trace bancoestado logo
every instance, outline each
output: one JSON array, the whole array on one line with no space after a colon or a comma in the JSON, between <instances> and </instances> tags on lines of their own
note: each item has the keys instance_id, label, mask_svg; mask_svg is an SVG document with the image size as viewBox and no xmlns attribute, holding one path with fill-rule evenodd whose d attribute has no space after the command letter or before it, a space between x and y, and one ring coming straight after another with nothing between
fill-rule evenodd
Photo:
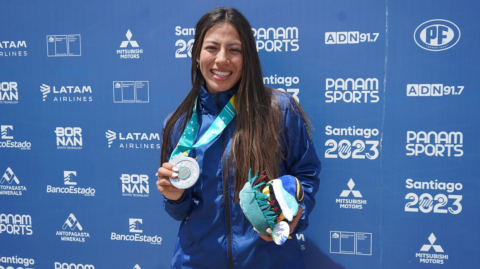
<instances>
[{"instance_id":1,"label":"bancoestado logo","mask_svg":"<svg viewBox=\"0 0 480 269\"><path fill-rule=\"evenodd\" d=\"M300 91L300 90L297 85L300 83L299 77L295 76L285 76L287 77L277 76L277 74L276 74L267 77L263 77L263 81L265 85L269 86L278 90L286 92L292 95L292 97L296 99L298 103L299 102L300 102L298 95ZM285 87L292 87L292 86L296 88L282 88Z\"/></svg>"},{"instance_id":2,"label":"bancoestado logo","mask_svg":"<svg viewBox=\"0 0 480 269\"><path fill-rule=\"evenodd\" d=\"M40 87L40 91L42 95L44 103L48 98L47 98L50 93L54 94L52 99L53 102L92 102L93 100L92 94L92 90L91 86L50 86L46 84L42 84Z\"/></svg>"},{"instance_id":3,"label":"bancoestado logo","mask_svg":"<svg viewBox=\"0 0 480 269\"><path fill-rule=\"evenodd\" d=\"M121 143L118 143L118 148L123 149L160 149L160 137L159 133L122 133L118 132L118 139ZM109 148L115 143L113 143L117 138L117 133L113 131L109 130L105 133L108 141L108 146Z\"/></svg>"},{"instance_id":4,"label":"bancoestado logo","mask_svg":"<svg viewBox=\"0 0 480 269\"><path fill-rule=\"evenodd\" d=\"M354 141L352 143L350 139L343 139L337 142L337 139L328 139L324 145L328 147L325 152L325 158L336 158L340 157L342 159L364 159L375 160L379 155L379 151L378 147L380 143L379 139L379 130L375 128L359 128L355 126L339 128L328 125L325 128L325 134L328 136L332 136L353 137Z\"/></svg>"},{"instance_id":5,"label":"bancoestado logo","mask_svg":"<svg viewBox=\"0 0 480 269\"><path fill-rule=\"evenodd\" d=\"M270 27L268 28L252 28L253 34L256 40L256 46L258 52L262 51L271 52L280 52L299 51L299 29L296 27L282 27L274 28Z\"/></svg>"},{"instance_id":6,"label":"bancoestado logo","mask_svg":"<svg viewBox=\"0 0 480 269\"><path fill-rule=\"evenodd\" d=\"M19 97L18 94L18 83L16 82L0 82L0 104L18 104Z\"/></svg>"},{"instance_id":7,"label":"bancoestado logo","mask_svg":"<svg viewBox=\"0 0 480 269\"><path fill-rule=\"evenodd\" d=\"M414 39L417 45L422 48L429 51L441 51L449 49L458 43L461 35L459 27L453 23L447 20L439 19L433 19L425 22L419 25L416 29L414 33Z\"/></svg>"},{"instance_id":8,"label":"bancoestado logo","mask_svg":"<svg viewBox=\"0 0 480 269\"><path fill-rule=\"evenodd\" d=\"M428 238L428 240L430 244L423 244L420 250L421 252L415 254L415 258L418 258L420 263L437 264L444 264L446 259L447 261L449 257L449 255L445 254L443 249L441 245L435 244L437 240L436 236L432 232L431 234Z\"/></svg>"},{"instance_id":9,"label":"bancoestado logo","mask_svg":"<svg viewBox=\"0 0 480 269\"><path fill-rule=\"evenodd\" d=\"M461 204L464 195L458 194L463 188L463 184L459 182L446 182L438 181L437 179L428 181L416 181L410 178L406 180L406 189L411 190L421 190L427 192L419 194L410 191L404 198L408 201L405 205L405 212L414 212L431 213L429 212L444 214L448 213L453 214L460 214L463 208ZM438 193L443 191L449 193ZM430 193L437 193L435 196Z\"/></svg>"},{"instance_id":10,"label":"bancoestado logo","mask_svg":"<svg viewBox=\"0 0 480 269\"><path fill-rule=\"evenodd\" d=\"M111 240L114 241L126 241L143 242L152 244L156 244L160 245L162 241L161 237L157 235L147 236L149 235L142 235L143 231L140 226L144 223L142 219L133 218L129 218L129 232L130 232L135 234L118 234L114 232L111 233Z\"/></svg>"},{"instance_id":11,"label":"bancoestado logo","mask_svg":"<svg viewBox=\"0 0 480 269\"><path fill-rule=\"evenodd\" d=\"M75 171L64 171L63 178L64 186L62 187L56 187L49 185L47 185L46 193L50 193L71 194L77 194L85 196L95 196L95 194L96 190L94 188L90 187L84 188L80 187L76 187L77 183L76 181L77 179L77 172Z\"/></svg>"},{"instance_id":12,"label":"bancoestado logo","mask_svg":"<svg viewBox=\"0 0 480 269\"><path fill-rule=\"evenodd\" d=\"M350 103L377 103L379 100L379 82L377 78L365 78L367 79L359 78L355 79L351 78L344 79L340 78L335 79L331 78L326 78L326 90L325 95L326 99L325 103L335 103L339 102Z\"/></svg>"},{"instance_id":13,"label":"bancoestado logo","mask_svg":"<svg viewBox=\"0 0 480 269\"><path fill-rule=\"evenodd\" d=\"M360 191L356 190L353 189L355 185L355 182L351 178L347 184L349 190L343 190L340 195L341 198L336 198L336 203L340 205L338 206L343 209L363 209L363 205L367 205L367 200L363 199L357 199L363 197ZM352 198L348 198L352 196L354 197Z\"/></svg>"},{"instance_id":14,"label":"bancoestado logo","mask_svg":"<svg viewBox=\"0 0 480 269\"><path fill-rule=\"evenodd\" d=\"M55 131L54 131L56 135L56 139L57 149L82 149L83 143L82 133L82 129L79 127L56 127Z\"/></svg>"},{"instance_id":15,"label":"bancoestado logo","mask_svg":"<svg viewBox=\"0 0 480 269\"><path fill-rule=\"evenodd\" d=\"M83 243L87 240L85 239L90 237L89 233L84 231L83 227L74 215L75 214L71 213L65 222L62 227L62 231L58 231L56 232L56 236L60 236L62 242L63 241L79 242ZM70 231L67 230L69 227Z\"/></svg>"},{"instance_id":16,"label":"bancoestado logo","mask_svg":"<svg viewBox=\"0 0 480 269\"><path fill-rule=\"evenodd\" d=\"M28 235L28 236L33 234L32 225L32 219L30 215L8 214L0 214L0 234L5 233L15 235Z\"/></svg>"},{"instance_id":17,"label":"bancoestado logo","mask_svg":"<svg viewBox=\"0 0 480 269\"><path fill-rule=\"evenodd\" d=\"M83 264L67 263L55 262L54 264L54 268L57 269L95 269L95 266L90 264Z\"/></svg>"},{"instance_id":18,"label":"bancoestado logo","mask_svg":"<svg viewBox=\"0 0 480 269\"><path fill-rule=\"evenodd\" d=\"M10 57L27 56L27 45L25 40L17 40L15 41L0 41L0 57Z\"/></svg>"},{"instance_id":19,"label":"bancoestado logo","mask_svg":"<svg viewBox=\"0 0 480 269\"><path fill-rule=\"evenodd\" d=\"M148 175L143 174L137 175L139 174L122 174L120 178L120 179L122 183L122 195L124 196L137 197L149 197L149 185L148 181L149 179Z\"/></svg>"},{"instance_id":20,"label":"bancoestado logo","mask_svg":"<svg viewBox=\"0 0 480 269\"><path fill-rule=\"evenodd\" d=\"M126 34L127 40L122 41L120 45L120 49L117 49L117 55L119 55L120 59L139 59L141 54L143 54L144 51L140 47L137 41L131 39L133 35L129 28Z\"/></svg>"},{"instance_id":21,"label":"bancoestado logo","mask_svg":"<svg viewBox=\"0 0 480 269\"><path fill-rule=\"evenodd\" d=\"M417 132L413 131L407 131L407 142L406 147L407 151L406 156L415 156L424 155L430 157L459 157L463 156L463 133L458 131L447 132L443 131L438 132L432 131L428 132L422 131Z\"/></svg>"},{"instance_id":22,"label":"bancoestado logo","mask_svg":"<svg viewBox=\"0 0 480 269\"><path fill-rule=\"evenodd\" d=\"M26 186L24 186L20 185L20 182L18 178L10 167L8 167L3 175L0 179L0 195L9 195L20 196L27 190Z\"/></svg>"},{"instance_id":23,"label":"bancoestado logo","mask_svg":"<svg viewBox=\"0 0 480 269\"><path fill-rule=\"evenodd\" d=\"M14 141L13 130L14 129L13 125L0 125L0 132L1 130L0 137L1 137L0 144L0 148L13 148L23 150L30 150L32 146L31 142L25 140L25 141Z\"/></svg>"},{"instance_id":24,"label":"bancoestado logo","mask_svg":"<svg viewBox=\"0 0 480 269\"><path fill-rule=\"evenodd\" d=\"M448 96L461 95L464 89L464 86L445 86L442 84L407 84L407 90L406 92L408 97L435 97Z\"/></svg>"},{"instance_id":25,"label":"bancoestado logo","mask_svg":"<svg viewBox=\"0 0 480 269\"><path fill-rule=\"evenodd\" d=\"M357 44L367 42L376 42L379 35L379 33L361 33L358 31L343 31L339 32L325 32L325 44Z\"/></svg>"},{"instance_id":26,"label":"bancoestado logo","mask_svg":"<svg viewBox=\"0 0 480 269\"><path fill-rule=\"evenodd\" d=\"M26 258L18 257L17 255L13 256L1 256L0 254L0 269L35 269L32 267L28 267L35 264L35 260L32 258ZM16 265L24 266L26 267L19 267L15 268L14 266L18 266ZM8 267L4 267L1 265L4 265Z\"/></svg>"}]
</instances>

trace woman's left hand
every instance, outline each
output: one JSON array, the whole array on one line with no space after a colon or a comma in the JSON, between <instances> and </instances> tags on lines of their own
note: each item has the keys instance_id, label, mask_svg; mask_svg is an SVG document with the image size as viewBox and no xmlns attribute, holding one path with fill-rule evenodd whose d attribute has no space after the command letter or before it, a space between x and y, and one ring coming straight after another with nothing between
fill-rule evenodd
<instances>
[{"instance_id":1,"label":"woman's left hand","mask_svg":"<svg viewBox=\"0 0 480 269\"><path fill-rule=\"evenodd\" d=\"M296 227L299 221L303 214L303 208L301 207L300 206L297 214L293 219L291 223L289 223L290 234L292 234ZM261 233L258 233L260 237L261 238L268 242L273 241L273 239L271 235L270 234L266 235Z\"/></svg>"}]
</instances>

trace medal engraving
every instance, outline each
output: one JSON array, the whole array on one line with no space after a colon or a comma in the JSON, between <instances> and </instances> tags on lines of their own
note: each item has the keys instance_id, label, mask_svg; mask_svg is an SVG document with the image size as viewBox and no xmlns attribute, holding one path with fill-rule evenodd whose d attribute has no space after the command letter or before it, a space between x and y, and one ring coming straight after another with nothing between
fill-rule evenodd
<instances>
[{"instance_id":1,"label":"medal engraving","mask_svg":"<svg viewBox=\"0 0 480 269\"><path fill-rule=\"evenodd\" d=\"M179 189L186 189L192 187L197 181L199 177L200 171L198 163L192 158L186 156L182 154L178 154L169 162L179 169L177 178L170 178L172 185Z\"/></svg>"}]
</instances>

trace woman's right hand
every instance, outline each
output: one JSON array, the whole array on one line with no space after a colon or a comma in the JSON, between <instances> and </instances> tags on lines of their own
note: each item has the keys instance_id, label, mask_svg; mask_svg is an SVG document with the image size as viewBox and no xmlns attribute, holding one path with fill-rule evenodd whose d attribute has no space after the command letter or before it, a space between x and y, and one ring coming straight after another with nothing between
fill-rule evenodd
<instances>
[{"instance_id":1,"label":"woman's right hand","mask_svg":"<svg viewBox=\"0 0 480 269\"><path fill-rule=\"evenodd\" d=\"M158 179L156 183L157 188L162 195L166 198L172 201L177 201L182 197L185 190L183 189L179 189L172 185L169 178L175 178L179 175L177 174L178 170L173 164L166 162L161 165L163 166L158 169L157 174Z\"/></svg>"}]
</instances>

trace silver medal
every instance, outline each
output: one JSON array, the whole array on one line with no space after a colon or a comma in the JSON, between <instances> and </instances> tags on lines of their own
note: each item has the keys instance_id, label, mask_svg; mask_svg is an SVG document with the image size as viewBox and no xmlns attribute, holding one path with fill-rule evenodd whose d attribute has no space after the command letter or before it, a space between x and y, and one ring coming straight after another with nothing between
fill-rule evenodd
<instances>
[{"instance_id":1,"label":"silver medal","mask_svg":"<svg viewBox=\"0 0 480 269\"><path fill-rule=\"evenodd\" d=\"M178 154L169 162L179 169L177 173L178 174L177 178L170 178L172 185L179 189L186 189L192 187L197 181L199 177L200 171L199 165L195 159L186 156L182 154Z\"/></svg>"}]
</instances>

